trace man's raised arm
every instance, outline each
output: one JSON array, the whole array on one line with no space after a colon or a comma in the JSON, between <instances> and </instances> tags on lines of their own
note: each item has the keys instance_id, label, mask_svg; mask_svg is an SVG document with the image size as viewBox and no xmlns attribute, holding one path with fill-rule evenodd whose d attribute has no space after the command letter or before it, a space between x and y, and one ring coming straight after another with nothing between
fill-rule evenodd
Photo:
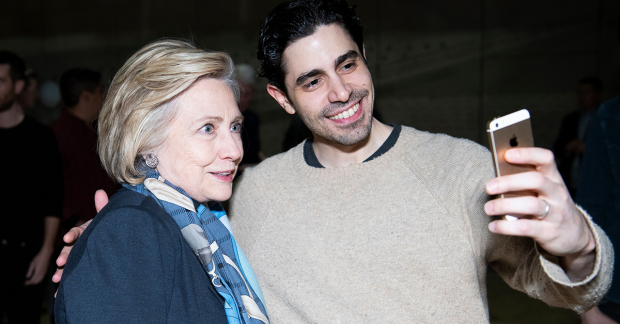
<instances>
[{"instance_id":1,"label":"man's raised arm","mask_svg":"<svg viewBox=\"0 0 620 324\"><path fill-rule=\"evenodd\" d=\"M514 221L498 220L489 223L489 230L494 233L506 235L530 237L534 239L540 247L550 254L559 257L561 267L572 282L582 281L592 273L595 266L596 252L596 243L594 235L584 214L574 203L556 167L553 154L549 150L538 148L525 148L508 150L505 156L507 161L514 164L527 164L536 166L535 171L499 177L488 182L486 186L487 194L496 195L524 190L530 190L536 192L538 196L527 196L515 198L497 199L485 203L485 211L488 215L495 216L501 215L532 216Z\"/></svg>"}]
</instances>

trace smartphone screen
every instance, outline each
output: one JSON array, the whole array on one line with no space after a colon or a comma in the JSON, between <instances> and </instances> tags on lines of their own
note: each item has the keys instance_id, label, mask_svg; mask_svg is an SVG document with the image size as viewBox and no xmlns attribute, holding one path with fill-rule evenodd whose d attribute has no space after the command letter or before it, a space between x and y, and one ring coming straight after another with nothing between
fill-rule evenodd
<instances>
[{"instance_id":1,"label":"smartphone screen","mask_svg":"<svg viewBox=\"0 0 620 324\"><path fill-rule=\"evenodd\" d=\"M494 119L488 123L487 132L488 132L490 149L493 155L494 163L497 177L518 173L531 171L535 169L534 166L510 164L504 158L506 151L512 148L529 147L534 147L529 110L523 109L505 116ZM537 195L530 191L522 191L520 192L513 192L501 195L502 198L506 198L530 195ZM512 216L507 215L506 219L513 220Z\"/></svg>"}]
</instances>

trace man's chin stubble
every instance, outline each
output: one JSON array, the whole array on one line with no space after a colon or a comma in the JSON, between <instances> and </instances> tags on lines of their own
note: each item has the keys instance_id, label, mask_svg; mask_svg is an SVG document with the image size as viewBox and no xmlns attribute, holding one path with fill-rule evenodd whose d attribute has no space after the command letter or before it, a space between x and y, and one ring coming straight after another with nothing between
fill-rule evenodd
<instances>
[{"instance_id":1,"label":"man's chin stubble","mask_svg":"<svg viewBox=\"0 0 620 324\"><path fill-rule=\"evenodd\" d=\"M15 101L15 98L11 99L13 100L5 101L4 103L0 104L0 113L4 112L10 109L13 105Z\"/></svg>"},{"instance_id":2,"label":"man's chin stubble","mask_svg":"<svg viewBox=\"0 0 620 324\"><path fill-rule=\"evenodd\" d=\"M363 119L354 122L346 126L345 128L352 128L351 132L345 134L332 136L320 136L324 139L329 142L344 146L352 146L357 144L369 137L372 127L372 116L366 125L358 131L362 133L357 133L356 129L360 123L364 123Z\"/></svg>"}]
</instances>

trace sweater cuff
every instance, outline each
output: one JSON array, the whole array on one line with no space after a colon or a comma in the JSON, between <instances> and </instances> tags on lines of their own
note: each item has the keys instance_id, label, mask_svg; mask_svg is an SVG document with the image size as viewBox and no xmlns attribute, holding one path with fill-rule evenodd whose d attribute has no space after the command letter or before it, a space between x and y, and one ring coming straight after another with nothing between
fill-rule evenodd
<instances>
[{"instance_id":1,"label":"sweater cuff","mask_svg":"<svg viewBox=\"0 0 620 324\"><path fill-rule=\"evenodd\" d=\"M596 255L592 272L585 278L578 282L572 282L560 265L560 258L549 253L543 249L536 243L536 249L539 254L539 259L544 270L551 280L559 284L569 287L575 287L587 284L593 280L599 273L602 267L611 267L611 262L613 262L613 256L610 258L608 254L613 252L610 242L603 230L601 228L594 224L589 214L584 210L580 206L576 205L577 209L581 212L594 236L596 245L595 250ZM604 240L600 238L604 236Z\"/></svg>"}]
</instances>

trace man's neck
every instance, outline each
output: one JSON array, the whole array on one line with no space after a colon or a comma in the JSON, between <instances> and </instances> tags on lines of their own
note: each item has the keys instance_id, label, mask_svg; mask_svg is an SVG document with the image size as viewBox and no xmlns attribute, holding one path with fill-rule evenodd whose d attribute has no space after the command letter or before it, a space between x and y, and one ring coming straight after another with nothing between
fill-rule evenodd
<instances>
[{"instance_id":1,"label":"man's neck","mask_svg":"<svg viewBox=\"0 0 620 324\"><path fill-rule=\"evenodd\" d=\"M588 115L596 111L597 109L600 105L600 103L595 103L597 104L590 106L592 107L582 107L581 111L582 115Z\"/></svg>"},{"instance_id":2,"label":"man's neck","mask_svg":"<svg viewBox=\"0 0 620 324\"><path fill-rule=\"evenodd\" d=\"M15 101L12 107L5 111L0 113L0 128L5 129L13 128L18 125L23 121L25 116L22 110L20 105Z\"/></svg>"},{"instance_id":3,"label":"man's neck","mask_svg":"<svg viewBox=\"0 0 620 324\"><path fill-rule=\"evenodd\" d=\"M90 125L94 119L95 118L91 118L92 116L89 112L87 108L83 107L82 108L79 104L75 106L67 108L67 112L81 120L87 125Z\"/></svg>"},{"instance_id":4,"label":"man's neck","mask_svg":"<svg viewBox=\"0 0 620 324\"><path fill-rule=\"evenodd\" d=\"M386 125L373 118L371 132L367 138L356 144L349 146L342 145L327 141L321 137L315 136L312 145L318 160L325 168L331 168L347 166L361 163L364 161L380 148L383 143L387 140L393 128L392 126Z\"/></svg>"}]
</instances>

